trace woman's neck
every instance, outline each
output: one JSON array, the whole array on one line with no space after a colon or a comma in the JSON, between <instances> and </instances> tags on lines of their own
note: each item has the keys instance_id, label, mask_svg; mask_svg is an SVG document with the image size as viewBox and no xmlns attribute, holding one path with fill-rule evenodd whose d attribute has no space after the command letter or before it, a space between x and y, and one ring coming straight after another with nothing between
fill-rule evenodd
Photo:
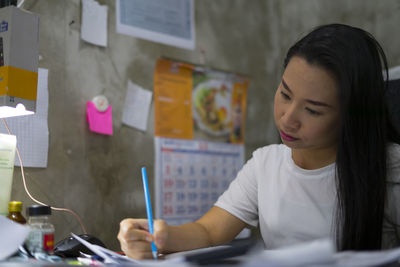
<instances>
[{"instance_id":1,"label":"woman's neck","mask_svg":"<svg viewBox=\"0 0 400 267\"><path fill-rule=\"evenodd\" d=\"M318 169L330 165L336 161L336 149L330 148L325 149L292 149L292 158L296 165L301 168L310 170L314 169Z\"/></svg>"}]
</instances>

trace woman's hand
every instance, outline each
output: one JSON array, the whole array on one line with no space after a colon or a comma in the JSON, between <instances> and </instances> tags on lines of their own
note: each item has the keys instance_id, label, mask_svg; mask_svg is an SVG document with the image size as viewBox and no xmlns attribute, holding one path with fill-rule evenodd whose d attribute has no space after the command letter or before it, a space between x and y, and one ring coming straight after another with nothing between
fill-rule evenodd
<instances>
[{"instance_id":1,"label":"woman's hand","mask_svg":"<svg viewBox=\"0 0 400 267\"><path fill-rule=\"evenodd\" d=\"M149 233L148 224L148 219L123 219L120 224L120 229L117 237L120 243L122 251L129 257L135 259L141 259L152 258L152 254L150 242L154 242L160 253L165 246L168 236L168 226L166 222L162 220L154 220L154 236Z\"/></svg>"},{"instance_id":2,"label":"woman's hand","mask_svg":"<svg viewBox=\"0 0 400 267\"><path fill-rule=\"evenodd\" d=\"M118 236L122 250L129 258L138 259L152 258L151 246L150 242L154 242L159 252L164 254L201 248L211 246L215 246L225 244L231 241L247 224L223 209L214 206L201 218L195 222L185 224L176 226L168 226L164 220L154 220L154 235L151 235L148 230L148 220L144 219L124 219L120 224L120 230Z\"/></svg>"}]
</instances>

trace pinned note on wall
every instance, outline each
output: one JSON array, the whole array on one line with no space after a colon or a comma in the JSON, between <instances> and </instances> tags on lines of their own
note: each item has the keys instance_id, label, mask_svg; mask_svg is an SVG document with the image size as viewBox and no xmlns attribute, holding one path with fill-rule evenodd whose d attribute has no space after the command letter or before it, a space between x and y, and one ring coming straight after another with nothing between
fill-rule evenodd
<instances>
[{"instance_id":1,"label":"pinned note on wall","mask_svg":"<svg viewBox=\"0 0 400 267\"><path fill-rule=\"evenodd\" d=\"M128 80L128 86L127 91L122 118L122 122L127 125L138 129L146 132L148 118L152 97L152 92L143 88L136 84Z\"/></svg>"},{"instance_id":2,"label":"pinned note on wall","mask_svg":"<svg viewBox=\"0 0 400 267\"><path fill-rule=\"evenodd\" d=\"M87 102L87 120L89 124L89 129L93 132L108 135L113 135L112 120L112 106L108 104L107 98L104 96L98 96L91 100Z\"/></svg>"},{"instance_id":3,"label":"pinned note on wall","mask_svg":"<svg viewBox=\"0 0 400 267\"><path fill-rule=\"evenodd\" d=\"M81 34L81 38L85 41L92 44L105 47L107 46L107 17L108 7L105 5L101 5L97 2L93 0L82 0L82 19Z\"/></svg>"}]
</instances>

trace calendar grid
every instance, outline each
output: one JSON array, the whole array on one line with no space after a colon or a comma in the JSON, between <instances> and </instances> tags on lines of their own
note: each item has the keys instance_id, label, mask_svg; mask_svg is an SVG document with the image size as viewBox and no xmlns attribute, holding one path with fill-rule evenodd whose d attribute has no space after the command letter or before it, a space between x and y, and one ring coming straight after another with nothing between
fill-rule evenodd
<instances>
[{"instance_id":1,"label":"calendar grid","mask_svg":"<svg viewBox=\"0 0 400 267\"><path fill-rule=\"evenodd\" d=\"M201 141L172 139L156 137L156 146L155 146L157 158L156 179L156 190L157 194L156 209L156 214L157 218L165 220L170 224L179 224L195 220L200 217L209 210L219 197L228 187L231 181L235 178L238 171L243 166L243 145L238 145Z\"/></svg>"}]
</instances>

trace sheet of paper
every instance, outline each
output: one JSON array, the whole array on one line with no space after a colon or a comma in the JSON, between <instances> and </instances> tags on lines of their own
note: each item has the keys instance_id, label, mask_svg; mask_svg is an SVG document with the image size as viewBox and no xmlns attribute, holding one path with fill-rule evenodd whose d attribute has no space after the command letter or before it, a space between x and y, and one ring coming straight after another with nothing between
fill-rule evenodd
<instances>
[{"instance_id":1,"label":"sheet of paper","mask_svg":"<svg viewBox=\"0 0 400 267\"><path fill-rule=\"evenodd\" d=\"M17 147L19 150L23 163L24 167L39 167L43 168L47 167L49 139L48 120L48 70L39 68L38 73L37 104L36 102L36 113L32 115L8 118L6 120L12 134L17 136ZM2 124L0 127L0 132L9 134ZM20 165L17 155L15 158L15 165L20 166Z\"/></svg>"},{"instance_id":2,"label":"sheet of paper","mask_svg":"<svg viewBox=\"0 0 400 267\"><path fill-rule=\"evenodd\" d=\"M122 118L122 122L127 125L138 129L144 131L146 130L148 118L152 96L152 91L146 90L139 86L129 81L128 82L128 86L127 91Z\"/></svg>"},{"instance_id":3,"label":"sheet of paper","mask_svg":"<svg viewBox=\"0 0 400 267\"><path fill-rule=\"evenodd\" d=\"M29 233L30 229L29 227L16 223L3 216L0 216L0 261L7 258L17 251L19 246L23 244L25 240Z\"/></svg>"},{"instance_id":4,"label":"sheet of paper","mask_svg":"<svg viewBox=\"0 0 400 267\"><path fill-rule=\"evenodd\" d=\"M302 243L274 250L265 250L246 256L244 263L240 266L314 266L337 267L352 267L385 266L391 266L390 263L397 263L400 256L400 248L395 248L387 250L371 251L352 251L336 252L332 240L326 239L321 239Z\"/></svg>"},{"instance_id":5,"label":"sheet of paper","mask_svg":"<svg viewBox=\"0 0 400 267\"><path fill-rule=\"evenodd\" d=\"M174 225L193 221L197 219L207 212L215 202L221 193L225 191L244 163L244 146L242 145L212 142L196 140L187 140L156 137L155 140L156 170L155 175L156 203L156 218L165 220L170 224Z\"/></svg>"},{"instance_id":6,"label":"sheet of paper","mask_svg":"<svg viewBox=\"0 0 400 267\"><path fill-rule=\"evenodd\" d=\"M262 246L257 246L252 249L245 255L236 258L240 261L240 266L250 267L257 266L282 266L289 267L302 266L349 267L357 267L382 266L391 263L397 262L400 257L400 248L396 248L387 250L359 252L352 251L336 252L332 240L326 239L320 239L272 250L264 250ZM75 235L70 234L98 255L106 259L106 263L147 266L189 266L185 261L185 256L200 252L212 252L217 249L227 247L225 246L206 248L183 252L174 253L166 256L165 260L156 261L152 260L146 260L136 261L123 256L99 246L91 244ZM3 226L0 219L0 234L2 234Z\"/></svg>"},{"instance_id":7,"label":"sheet of paper","mask_svg":"<svg viewBox=\"0 0 400 267\"><path fill-rule=\"evenodd\" d=\"M117 0L116 5L117 32L152 41L191 50L195 49L194 5L194 0Z\"/></svg>"},{"instance_id":8,"label":"sheet of paper","mask_svg":"<svg viewBox=\"0 0 400 267\"><path fill-rule=\"evenodd\" d=\"M81 38L85 41L97 45L105 47L107 46L107 15L108 7L105 5L100 5L97 1L93 0L82 0L82 15L81 34Z\"/></svg>"},{"instance_id":9,"label":"sheet of paper","mask_svg":"<svg viewBox=\"0 0 400 267\"><path fill-rule=\"evenodd\" d=\"M330 265L334 263L334 259L335 249L332 240L328 239L322 239L320 240L306 242L274 250L265 250L253 255L248 262L248 266L255 266L258 264L266 264L266 266L325 266L326 264Z\"/></svg>"},{"instance_id":10,"label":"sheet of paper","mask_svg":"<svg viewBox=\"0 0 400 267\"><path fill-rule=\"evenodd\" d=\"M191 255L195 253L200 253L205 252L203 253L211 252L215 251L216 248L226 248L230 246L224 245L221 246L215 247L209 247L197 249L186 251L178 252L165 255L165 262L172 263L180 263L185 262L185 257L189 255Z\"/></svg>"},{"instance_id":11,"label":"sheet of paper","mask_svg":"<svg viewBox=\"0 0 400 267\"><path fill-rule=\"evenodd\" d=\"M84 245L93 252L97 255L105 259L105 263L117 264L130 265L137 263L139 263L139 261L126 257L100 246L91 243L87 241L72 233L71 234L73 238L74 238Z\"/></svg>"},{"instance_id":12,"label":"sheet of paper","mask_svg":"<svg viewBox=\"0 0 400 267\"><path fill-rule=\"evenodd\" d=\"M400 248L393 248L393 249L377 251L361 252L347 251L349 252L340 252L335 255L336 262L336 266L351 267L357 267L380 266L397 266L400 255ZM397 264L392 265L388 263L397 263Z\"/></svg>"},{"instance_id":13,"label":"sheet of paper","mask_svg":"<svg viewBox=\"0 0 400 267\"><path fill-rule=\"evenodd\" d=\"M107 135L113 135L112 118L112 107L113 106L109 105L106 111L102 112L97 110L95 105L93 102L89 101L87 103L87 120L89 124L89 129L93 132L94 132Z\"/></svg>"}]
</instances>

